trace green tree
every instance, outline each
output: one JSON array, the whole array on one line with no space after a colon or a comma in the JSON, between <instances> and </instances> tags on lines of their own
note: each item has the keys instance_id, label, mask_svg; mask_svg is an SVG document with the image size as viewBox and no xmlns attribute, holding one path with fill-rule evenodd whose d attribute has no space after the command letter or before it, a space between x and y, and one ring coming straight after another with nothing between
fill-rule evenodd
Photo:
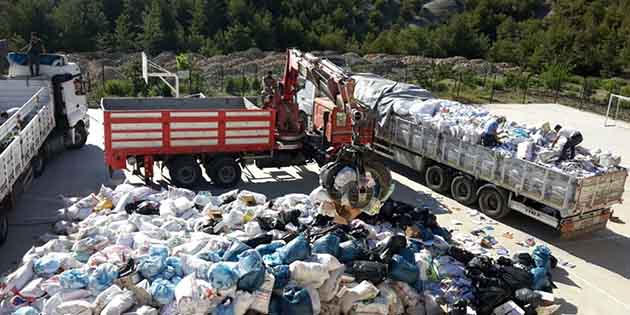
<instances>
[{"instance_id":1,"label":"green tree","mask_svg":"<svg viewBox=\"0 0 630 315\"><path fill-rule=\"evenodd\" d=\"M250 28L239 23L237 23L229 27L226 32L223 33L224 39L223 43L228 50L229 51L240 51L245 50L254 46L255 44L252 35L252 31Z\"/></svg>"},{"instance_id":2,"label":"green tree","mask_svg":"<svg viewBox=\"0 0 630 315\"><path fill-rule=\"evenodd\" d=\"M229 94L234 95L238 95L239 93L239 88L236 81L233 77L228 77L226 80L225 91Z\"/></svg>"},{"instance_id":3,"label":"green tree","mask_svg":"<svg viewBox=\"0 0 630 315\"><path fill-rule=\"evenodd\" d=\"M251 90L255 93L259 93L262 89L261 83L259 79L255 77L252 81L251 84Z\"/></svg>"},{"instance_id":4,"label":"green tree","mask_svg":"<svg viewBox=\"0 0 630 315\"><path fill-rule=\"evenodd\" d=\"M178 24L175 20L173 13L166 1L162 0L152 0L150 6L145 10L143 18L143 24L142 43L145 50L153 54L166 50L173 50L177 48L177 41L176 32L178 28Z\"/></svg>"},{"instance_id":5,"label":"green tree","mask_svg":"<svg viewBox=\"0 0 630 315\"><path fill-rule=\"evenodd\" d=\"M80 51L90 51L96 49L98 36L108 31L108 23L103 11L102 2L89 0L62 0L53 11L53 19L60 33L59 43L61 48Z\"/></svg>"},{"instance_id":6,"label":"green tree","mask_svg":"<svg viewBox=\"0 0 630 315\"><path fill-rule=\"evenodd\" d=\"M115 33L114 33L116 45L120 50L127 51L135 48L137 35L132 24L131 14L130 10L131 8L129 4L130 0L125 2L125 7L123 11L116 20Z\"/></svg>"},{"instance_id":7,"label":"green tree","mask_svg":"<svg viewBox=\"0 0 630 315\"><path fill-rule=\"evenodd\" d=\"M573 66L565 62L552 62L554 63L549 63L544 66L544 70L540 76L544 86L550 90L554 91L554 102L556 102L559 95L559 92L565 82L569 80Z\"/></svg>"}]
</instances>

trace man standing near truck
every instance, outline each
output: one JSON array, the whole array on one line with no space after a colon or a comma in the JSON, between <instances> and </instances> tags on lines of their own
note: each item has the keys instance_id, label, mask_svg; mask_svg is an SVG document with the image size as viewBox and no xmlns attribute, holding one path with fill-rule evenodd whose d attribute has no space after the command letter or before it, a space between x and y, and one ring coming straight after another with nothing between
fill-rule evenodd
<instances>
[{"instance_id":1,"label":"man standing near truck","mask_svg":"<svg viewBox=\"0 0 630 315\"><path fill-rule=\"evenodd\" d=\"M481 142L483 146L490 147L494 147L499 145L498 129L501 124L505 122L505 117L501 116L502 117L493 118L487 121L483 128L483 132L481 136Z\"/></svg>"},{"instance_id":2,"label":"man standing near truck","mask_svg":"<svg viewBox=\"0 0 630 315\"><path fill-rule=\"evenodd\" d=\"M563 146L560 154L559 161L569 160L575 158L575 150L576 146L580 144L583 140L583 136L578 130L569 128L564 128L560 125L556 125L554 129L558 135L552 144L552 149L561 138L566 138L566 141Z\"/></svg>"},{"instance_id":3,"label":"man standing near truck","mask_svg":"<svg viewBox=\"0 0 630 315\"><path fill-rule=\"evenodd\" d=\"M31 38L29 44L25 48L27 51L28 59L28 63L31 77L35 77L39 76L40 64L40 60L41 54L45 52L43 44L41 40L36 32L31 32Z\"/></svg>"}]
</instances>

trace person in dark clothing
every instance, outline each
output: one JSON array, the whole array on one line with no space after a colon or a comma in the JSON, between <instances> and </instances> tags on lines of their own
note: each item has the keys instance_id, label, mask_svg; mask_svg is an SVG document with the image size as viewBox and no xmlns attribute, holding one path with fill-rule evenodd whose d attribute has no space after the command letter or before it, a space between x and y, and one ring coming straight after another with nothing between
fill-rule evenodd
<instances>
[{"instance_id":1,"label":"person in dark clothing","mask_svg":"<svg viewBox=\"0 0 630 315\"><path fill-rule=\"evenodd\" d=\"M576 146L580 144L583 140L582 134L577 130L568 128L564 128L560 125L556 125L554 129L558 135L552 144L552 147L563 137L567 139L564 145L563 145L559 159L559 161L570 160L575 158L575 150Z\"/></svg>"},{"instance_id":2,"label":"person in dark clothing","mask_svg":"<svg viewBox=\"0 0 630 315\"><path fill-rule=\"evenodd\" d=\"M490 147L494 147L500 145L499 138L499 128L501 124L505 122L505 117L496 117L498 118L493 118L487 121L483 128L483 131L481 137L481 142L483 146Z\"/></svg>"},{"instance_id":3,"label":"person in dark clothing","mask_svg":"<svg viewBox=\"0 0 630 315\"><path fill-rule=\"evenodd\" d=\"M40 64L40 60L41 54L45 52L43 44L37 33L32 32L30 41L26 48L28 56L28 62L31 76L39 76Z\"/></svg>"}]
</instances>

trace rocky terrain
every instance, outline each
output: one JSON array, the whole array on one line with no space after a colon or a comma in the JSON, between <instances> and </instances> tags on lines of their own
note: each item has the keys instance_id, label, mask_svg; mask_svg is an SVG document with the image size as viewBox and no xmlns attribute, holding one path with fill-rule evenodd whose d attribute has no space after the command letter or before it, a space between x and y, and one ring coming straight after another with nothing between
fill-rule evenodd
<instances>
[{"instance_id":1,"label":"rocky terrain","mask_svg":"<svg viewBox=\"0 0 630 315\"><path fill-rule=\"evenodd\" d=\"M330 51L320 51L312 53L326 58L355 72L370 72L385 76L409 69L432 69L432 67L439 66L451 70L465 70L480 74L486 73L490 70L500 73L515 69L514 66L504 63L493 64L481 59L467 59L462 57L438 58L429 58L421 56L412 56L381 54L370 54L362 56L356 53L346 53L342 54ZM282 73L286 57L284 52L266 52L256 49L251 49L246 51L225 55L219 55L208 57L198 54L190 54L194 70L200 72L208 79L242 75L250 76L255 75L262 75L268 71L273 71L276 75ZM114 53L96 52L94 53L70 54L70 59L80 62L83 71L89 73L90 78L97 81L122 78L121 68L129 62L141 62L140 52L132 53ZM176 55L171 52L165 52L150 59L172 71L176 69Z\"/></svg>"}]
</instances>

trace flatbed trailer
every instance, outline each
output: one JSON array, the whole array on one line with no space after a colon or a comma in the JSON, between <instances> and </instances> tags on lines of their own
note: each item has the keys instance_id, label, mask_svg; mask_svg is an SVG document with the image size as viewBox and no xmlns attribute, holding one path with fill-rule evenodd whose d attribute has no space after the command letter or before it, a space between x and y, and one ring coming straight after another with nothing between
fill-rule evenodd
<instances>
[{"instance_id":1,"label":"flatbed trailer","mask_svg":"<svg viewBox=\"0 0 630 315\"><path fill-rule=\"evenodd\" d=\"M502 218L512 209L544 223L558 230L565 237L604 228L611 215L611 207L623 201L624 187L628 173L625 168L620 167L616 170L588 177L579 178L550 167L517 158L505 157L489 148L446 135L430 127L415 123L410 119L393 115L383 127L377 128L373 148L379 155L420 172L425 177L427 187L442 193L450 192L454 199L466 205L472 205L478 203L481 211L494 218Z\"/></svg>"}]
</instances>

